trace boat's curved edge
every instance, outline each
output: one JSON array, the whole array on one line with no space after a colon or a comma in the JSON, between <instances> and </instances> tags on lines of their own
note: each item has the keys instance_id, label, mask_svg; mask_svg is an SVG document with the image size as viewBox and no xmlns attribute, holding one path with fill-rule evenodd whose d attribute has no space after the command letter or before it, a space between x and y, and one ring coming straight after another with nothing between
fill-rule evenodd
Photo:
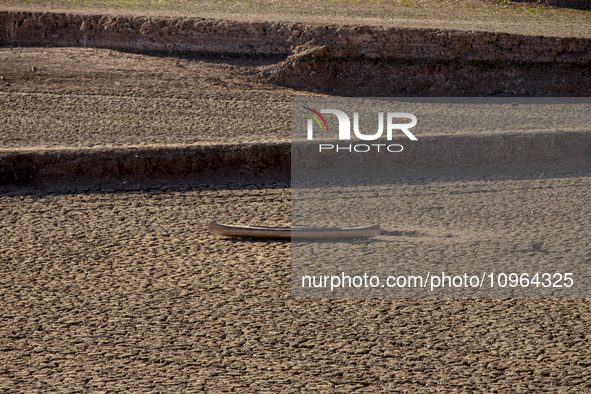
<instances>
[{"instance_id":1,"label":"boat's curved edge","mask_svg":"<svg viewBox=\"0 0 591 394\"><path fill-rule=\"evenodd\" d=\"M381 232L381 227L379 224L365 227L349 228L284 228L261 227L251 226L235 226L222 224L210 221L208 227L209 232L214 235L222 237L262 238L289 239L333 239L356 238L368 238L378 236Z\"/></svg>"}]
</instances>

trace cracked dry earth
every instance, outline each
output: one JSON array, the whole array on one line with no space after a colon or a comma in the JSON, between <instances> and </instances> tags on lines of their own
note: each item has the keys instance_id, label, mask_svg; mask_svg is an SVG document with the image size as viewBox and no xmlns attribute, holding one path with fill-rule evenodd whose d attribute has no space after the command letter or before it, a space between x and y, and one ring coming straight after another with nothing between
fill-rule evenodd
<instances>
[{"instance_id":1,"label":"cracked dry earth","mask_svg":"<svg viewBox=\"0 0 591 394\"><path fill-rule=\"evenodd\" d=\"M290 242L220 239L206 233L208 219L231 223L290 224L290 181L222 182L103 188L4 189L0 199L0 393L33 392L263 392L274 393L317 392L438 392L587 392L591 391L590 316L588 299L384 299L295 299L290 296ZM551 240L569 221L579 228L579 244L589 232L589 215L585 197L590 187L588 170L539 179L540 167L524 178L508 177L487 181L488 194L463 193L466 207L479 206L494 217L499 201L526 209L549 210L552 214L524 226L528 232L540 228L550 249L560 246ZM426 223L433 220L428 200L416 200L412 195L429 192L436 181L441 192L438 204L453 203L458 191L483 183L479 177L466 178L462 182L442 178L400 181L399 203L409 209L406 221L399 224L401 229ZM472 223L470 213L454 217L448 230L460 232ZM438 249L426 234L425 239L413 238L418 252ZM472 248L477 231L456 242ZM532 196L507 191L507 186L529 190ZM490 196L497 203L482 205Z\"/></svg>"},{"instance_id":2,"label":"cracked dry earth","mask_svg":"<svg viewBox=\"0 0 591 394\"><path fill-rule=\"evenodd\" d=\"M228 59L220 58L174 58L126 53L107 49L61 48L0 48L0 122L4 125L0 131L0 147L5 149L22 148L77 148L107 146L171 145L290 141L289 110L291 96L312 95L266 83L254 74L257 68L270 64L275 60Z\"/></svg>"},{"instance_id":3,"label":"cracked dry earth","mask_svg":"<svg viewBox=\"0 0 591 394\"><path fill-rule=\"evenodd\" d=\"M589 344L589 303L588 299L374 300L297 300L290 296L290 243L280 242L216 239L205 231L208 219L232 223L290 224L290 181L223 183L214 180L209 184L174 184L159 186L0 190L0 393L33 392L269 392L591 392ZM270 63L245 59L181 59L177 65L175 59L94 49L36 48L1 48L0 115L5 126L0 137L1 148L38 148L271 141L289 141L289 98L308 94L263 83L247 71ZM506 199L537 209L541 203L564 218L554 229L551 215L540 225L549 239L575 217L578 246L589 233L588 172L566 181L541 181L546 198ZM427 223L433 223L427 199L411 209ZM457 216L452 222L457 229L467 229L470 216ZM413 243L437 248L437 238L413 239ZM466 202L481 206L481 194L466 194ZM415 192L424 196L429 186L417 185ZM218 124L219 114L237 123ZM500 187L495 200L502 200L506 189ZM432 233L415 225L412 230L426 234ZM468 238L462 241L473 248L475 238ZM452 192L456 186L449 182L441 182Z\"/></svg>"}]
</instances>

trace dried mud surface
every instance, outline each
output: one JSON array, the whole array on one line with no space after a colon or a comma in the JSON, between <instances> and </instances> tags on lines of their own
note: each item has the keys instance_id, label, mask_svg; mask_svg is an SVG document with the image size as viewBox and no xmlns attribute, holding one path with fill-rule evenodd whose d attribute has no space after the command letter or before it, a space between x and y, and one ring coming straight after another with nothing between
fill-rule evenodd
<instances>
[{"instance_id":1,"label":"dried mud surface","mask_svg":"<svg viewBox=\"0 0 591 394\"><path fill-rule=\"evenodd\" d=\"M134 54L104 49L62 48L1 48L0 53L0 117L3 126L0 130L0 144L1 148L32 147L46 148L67 147L169 145L289 141L289 105L291 97L300 93L265 82L252 76L251 70L269 62L264 60L211 58L187 59Z\"/></svg>"},{"instance_id":2,"label":"dried mud surface","mask_svg":"<svg viewBox=\"0 0 591 394\"><path fill-rule=\"evenodd\" d=\"M129 53L107 49L85 48L0 48L0 150L29 149L75 149L138 146L183 146L187 145L290 142L290 99L295 96L318 96L325 92L342 92L362 96L369 92L379 92L386 96L490 96L525 97L559 92L564 95L577 92L584 96L591 92L582 89L591 79L587 75L589 71L567 72L567 66L552 65L563 74L564 79L545 85L537 82L535 74L520 75L522 79L514 79L520 72L514 68L499 69L502 74L512 74L496 84L493 78L470 79L462 67L449 65L457 71L449 74L444 63L438 65L439 73L424 69L425 75L411 75L414 71L402 65L410 74L397 74L385 63L379 66L384 78L374 77L375 67L358 73L359 63L349 68L342 64L331 71L331 62L315 61L312 54L291 68L291 73L283 73L281 64L292 61L293 57L286 59L234 58L222 55L174 57ZM467 129L440 129L441 134L456 134L498 132L489 128L485 119ZM576 119L564 123L560 129L587 130L587 125ZM282 78L288 86L291 82L299 86L293 89L280 86L275 81ZM553 131L556 126L541 126L537 131ZM466 117L470 110L458 107ZM522 89L516 93L512 87ZM567 82L574 79L581 83Z\"/></svg>"},{"instance_id":3,"label":"dried mud surface","mask_svg":"<svg viewBox=\"0 0 591 394\"><path fill-rule=\"evenodd\" d=\"M289 180L221 184L211 179L208 184L134 185L124 182L101 187L45 189L2 188L0 194L0 392L326 392L588 392L591 388L589 345L589 301L585 299L561 300L450 300L302 300L290 298L290 243L218 239L204 231L210 218L232 223L289 224ZM0 90L1 146L6 149L191 144L288 141L289 135L289 98L308 90L356 95L372 93L388 95L466 95L475 86L485 87L475 95L588 95L588 70L579 64L543 66L528 74L526 64L517 69L526 79L524 87L509 72L515 64L500 65L499 83L488 89L462 71L465 64L447 64L439 74L425 66L436 83L408 88L413 77L429 79L414 68L391 68L387 76L408 69L405 79L385 87L351 67L347 83L341 83L334 72L331 85L323 85L334 48L322 47L280 58L166 57L132 54L105 49L77 48L1 48ZM507 180L523 193L512 194L499 182L490 187L496 201L512 201L526 212L542 212L527 234L543 235L549 249L564 241L557 232L570 219L583 238L589 232L586 200L589 188L588 167L574 169L568 182L544 179L542 167L531 170L529 180ZM464 231L457 248L476 248L480 233ZM430 227L425 202L413 205L414 198L400 196ZM428 237L432 230L407 222L432 245L418 253L432 253L438 244ZM471 214L447 217L459 229L471 228ZM482 194L464 194L465 207L482 205ZM419 195L428 193L430 179L413 185ZM509 232L502 241L508 244L526 242ZM459 185L440 180L452 194ZM532 195L533 183L549 192ZM307 77L291 80L290 68ZM564 72L560 80L546 70ZM498 215L493 209L479 215ZM566 210L575 207L581 215Z\"/></svg>"},{"instance_id":4,"label":"dried mud surface","mask_svg":"<svg viewBox=\"0 0 591 394\"><path fill-rule=\"evenodd\" d=\"M288 181L168 185L158 187L118 185L96 189L3 189L0 198L0 392L276 392L588 392L591 388L589 341L589 301L584 299L380 300L307 300L290 298L290 243L282 242L218 239L205 232L208 219L231 223L290 224L289 185ZM433 212L413 195L425 195L435 186L445 189L438 204L453 204L460 193L465 213L447 217L458 250L480 248L481 257L499 245L480 240L496 225L471 218L499 215L491 201L513 204L524 213L520 223L525 230L500 234L505 247L521 246L534 238L544 238L546 251L562 251L561 225L579 226L580 242L589 231L586 198L591 182L587 168L572 168L570 174L560 176L540 166L523 173L510 170L488 183L488 193L461 193L464 188L482 185L480 174L403 178L398 201L405 212L396 228L389 232L418 255L439 253L444 246L433 229Z\"/></svg>"}]
</instances>

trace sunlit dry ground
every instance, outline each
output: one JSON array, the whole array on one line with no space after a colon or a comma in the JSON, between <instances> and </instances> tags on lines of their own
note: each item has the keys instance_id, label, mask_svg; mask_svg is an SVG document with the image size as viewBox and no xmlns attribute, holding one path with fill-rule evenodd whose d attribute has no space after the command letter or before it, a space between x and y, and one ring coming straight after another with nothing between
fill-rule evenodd
<instances>
[{"instance_id":1,"label":"sunlit dry ground","mask_svg":"<svg viewBox=\"0 0 591 394\"><path fill-rule=\"evenodd\" d=\"M589 345L589 301L584 299L380 300L303 300L290 297L290 243L284 242L219 239L206 233L208 219L231 223L290 224L289 182L180 184L157 187L116 185L104 188L37 190L5 189L0 199L0 392L198 392L520 392L588 392L591 388ZM436 242L427 203L412 196L428 193L435 187L443 190L438 205L455 204L460 195L464 214L456 214L446 231L467 236L454 239L456 259L462 247L470 259L480 235L483 247L521 248L531 235L545 238L545 249L555 255L566 247L560 230L569 223L579 227L580 242L590 230L585 196L589 187L589 173L574 171L565 178L553 172L538 180L542 168L532 168L527 176L515 176L509 171L497 181L468 177L462 182L442 178L401 180L397 202L406 219L389 230L413 228L420 236L397 235L396 242L413 244L417 254L447 247L445 242ZM476 231L471 218L500 215L494 205L504 200L523 209L524 235L509 231L500 245L491 239L484 220ZM487 182L487 193L462 193ZM526 194L515 193L516 186Z\"/></svg>"},{"instance_id":2,"label":"sunlit dry ground","mask_svg":"<svg viewBox=\"0 0 591 394\"><path fill-rule=\"evenodd\" d=\"M0 48L0 100L0 118L4 126L0 131L0 147L74 147L148 145L178 145L196 143L272 142L289 140L289 109L291 96L304 94L263 82L249 74L253 70L270 62L263 60L235 59L182 59L133 54L103 49L65 48Z\"/></svg>"},{"instance_id":3,"label":"sunlit dry ground","mask_svg":"<svg viewBox=\"0 0 591 394\"><path fill-rule=\"evenodd\" d=\"M4 189L0 195L0 392L195 392L199 391L272 392L586 392L591 390L589 346L589 301L584 299L564 300L301 300L290 298L290 244L282 242L225 240L212 237L204 229L210 218L233 223L289 224L289 181L225 184L213 180L209 185L176 184L159 187L116 185L110 188L66 189ZM91 146L97 144L178 144L213 141L273 141L288 139L289 98L296 93L251 79L243 62L154 58L96 49L12 49L2 52L0 110L5 126L1 147ZM95 3L93 10L118 9L122 13L160 13L259 19L358 22L404 26L495 30L532 34L590 36L589 12L479 3L428 2L437 6L427 11L424 0L393 3L318 2L304 3L199 3L111 2ZM547 207L548 216L537 217L548 248L558 249L553 232L572 224L578 227L581 241L589 231L586 207L589 177L583 170L565 182L537 177L545 170L538 168L521 184L528 190L519 201L525 211ZM78 11L90 10L80 2L50 1L43 6ZM425 220L429 207L407 200L409 226L414 211ZM0 8L39 9L40 2L5 1ZM483 194L467 193L464 207L483 205ZM460 229L471 228L471 215L456 216L453 225ZM508 191L492 181L490 191L500 201ZM236 120L236 126L217 123L221 112ZM427 195L433 184L414 185L418 195ZM505 243L520 248L531 240L510 238ZM458 185L442 180L440 184L452 193Z\"/></svg>"}]
</instances>

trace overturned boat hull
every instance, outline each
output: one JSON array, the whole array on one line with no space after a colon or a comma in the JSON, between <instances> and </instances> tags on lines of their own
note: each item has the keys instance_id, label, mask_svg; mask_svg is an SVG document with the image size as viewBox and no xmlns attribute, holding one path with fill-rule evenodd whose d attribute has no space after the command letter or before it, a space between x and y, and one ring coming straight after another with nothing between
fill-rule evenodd
<instances>
[{"instance_id":1,"label":"overturned boat hull","mask_svg":"<svg viewBox=\"0 0 591 394\"><path fill-rule=\"evenodd\" d=\"M208 226L209 232L215 235L225 237L254 238L294 239L327 239L366 238L378 236L381 231L380 225L375 225L363 227L345 228L325 228L303 227L285 227L247 226L236 226L221 224L211 221Z\"/></svg>"}]
</instances>

